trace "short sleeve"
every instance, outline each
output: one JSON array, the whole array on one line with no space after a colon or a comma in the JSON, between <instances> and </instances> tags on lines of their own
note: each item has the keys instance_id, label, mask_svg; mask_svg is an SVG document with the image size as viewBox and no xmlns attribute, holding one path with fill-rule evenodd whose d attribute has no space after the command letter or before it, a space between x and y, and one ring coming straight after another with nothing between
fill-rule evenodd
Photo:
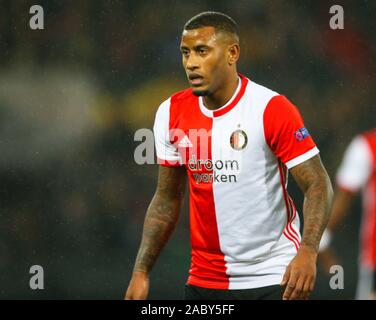
<instances>
[{"instance_id":1,"label":"short sleeve","mask_svg":"<svg viewBox=\"0 0 376 320\"><path fill-rule=\"evenodd\" d=\"M349 145L345 152L342 162L339 168L337 173L336 178L337 185L341 188L349 191L354 192L358 191L361 187L365 185L369 178L371 173L372 161L372 155L368 144L364 137L360 136L356 136L353 140Z\"/></svg>"},{"instance_id":2,"label":"short sleeve","mask_svg":"<svg viewBox=\"0 0 376 320\"><path fill-rule=\"evenodd\" d=\"M167 166L180 166L181 161L180 155L176 147L171 143L170 138L170 98L161 104L158 109L156 115L153 129L157 158L157 162L162 165Z\"/></svg>"},{"instance_id":3,"label":"short sleeve","mask_svg":"<svg viewBox=\"0 0 376 320\"><path fill-rule=\"evenodd\" d=\"M264 124L264 132L266 141L270 148L277 158L281 160L286 166L289 169L311 158L319 153L319 151L314 142L309 132L305 126L302 118L297 108L285 97L281 95L277 95L271 99L265 109L263 118Z\"/></svg>"}]
</instances>

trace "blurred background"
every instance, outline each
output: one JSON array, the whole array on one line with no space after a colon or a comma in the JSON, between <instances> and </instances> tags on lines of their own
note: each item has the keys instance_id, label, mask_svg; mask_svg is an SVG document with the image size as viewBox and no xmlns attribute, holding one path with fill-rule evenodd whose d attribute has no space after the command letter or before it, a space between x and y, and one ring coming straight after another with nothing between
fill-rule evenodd
<instances>
[{"instance_id":1,"label":"blurred background","mask_svg":"<svg viewBox=\"0 0 376 320\"><path fill-rule=\"evenodd\" d=\"M67 0L63 1L22 1L0 0L0 265L0 298L101 299L121 299L127 287L140 240L145 212L154 191L158 165L137 166L132 155L138 143L132 138L138 128L152 128L155 112L160 103L176 91L187 87L179 51L180 37L184 23L195 14L208 10L222 11L233 17L241 29L241 55L239 71L253 80L285 95L298 106L321 152L321 156L332 179L347 145L354 135L375 126L375 78L376 48L375 1L267 1L263 0L211 1L154 0L146 1ZM152 272L150 299L181 299L190 261L188 209L185 205L178 227ZM334 247L345 272L345 289L330 291L328 275L320 271L313 299L350 299L354 297L357 278L358 232L361 214L359 196L334 239ZM329 7L335 4L343 5L345 13L345 30L330 30L329 25ZM43 266L45 275L45 290L29 289L30 267L37 264ZM45 30L31 30L29 26L30 8L35 3L44 8ZM292 180L289 189L301 212L302 196Z\"/></svg>"}]
</instances>

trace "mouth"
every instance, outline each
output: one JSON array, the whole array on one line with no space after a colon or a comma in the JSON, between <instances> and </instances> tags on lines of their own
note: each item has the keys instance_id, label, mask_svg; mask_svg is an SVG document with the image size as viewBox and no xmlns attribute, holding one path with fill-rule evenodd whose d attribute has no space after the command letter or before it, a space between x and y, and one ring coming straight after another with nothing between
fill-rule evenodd
<instances>
[{"instance_id":1,"label":"mouth","mask_svg":"<svg viewBox=\"0 0 376 320\"><path fill-rule=\"evenodd\" d=\"M198 86L202 85L202 84L204 80L204 78L200 75L196 73L191 73L193 74L189 74L188 79L189 77L189 81L192 86Z\"/></svg>"}]
</instances>

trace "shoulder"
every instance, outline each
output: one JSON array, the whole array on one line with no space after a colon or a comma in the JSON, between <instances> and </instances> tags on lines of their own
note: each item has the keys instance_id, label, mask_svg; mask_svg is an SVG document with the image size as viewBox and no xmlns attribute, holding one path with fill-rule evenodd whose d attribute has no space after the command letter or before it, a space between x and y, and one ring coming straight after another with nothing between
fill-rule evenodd
<instances>
[{"instance_id":1,"label":"shoulder","mask_svg":"<svg viewBox=\"0 0 376 320\"><path fill-rule=\"evenodd\" d=\"M264 114L263 116L265 124L270 122L274 123L281 123L279 124L294 122L299 122L303 121L300 112L296 106L285 96L280 94L275 94L277 95L272 96L266 105L264 110Z\"/></svg>"},{"instance_id":2,"label":"shoulder","mask_svg":"<svg viewBox=\"0 0 376 320\"><path fill-rule=\"evenodd\" d=\"M180 102L184 102L193 98L195 98L194 93L193 95L192 90L191 88L187 88L187 89L182 90L175 93L170 96L171 102L173 103Z\"/></svg>"},{"instance_id":3,"label":"shoulder","mask_svg":"<svg viewBox=\"0 0 376 320\"><path fill-rule=\"evenodd\" d=\"M193 101L198 98L192 93L192 89L188 88L183 90L182 90L173 94L165 100L160 104L157 110L157 116L160 115L164 114L164 115L168 114L173 113L178 110L175 109L182 109L186 106L187 106Z\"/></svg>"},{"instance_id":4,"label":"shoulder","mask_svg":"<svg viewBox=\"0 0 376 320\"><path fill-rule=\"evenodd\" d=\"M375 143L376 143L376 128L369 130L365 132L359 135L368 141Z\"/></svg>"},{"instance_id":5,"label":"shoulder","mask_svg":"<svg viewBox=\"0 0 376 320\"><path fill-rule=\"evenodd\" d=\"M296 109L296 106L284 95L276 91L265 86L248 79L248 87L247 89L250 96L255 100L262 102L264 109L268 108L269 109L278 109L278 107L281 109Z\"/></svg>"},{"instance_id":6,"label":"shoulder","mask_svg":"<svg viewBox=\"0 0 376 320\"><path fill-rule=\"evenodd\" d=\"M364 132L362 133L357 135L353 138L349 144L346 149L345 155L348 156L359 156L364 157L364 156L369 154L370 153L369 132Z\"/></svg>"},{"instance_id":7,"label":"shoulder","mask_svg":"<svg viewBox=\"0 0 376 320\"><path fill-rule=\"evenodd\" d=\"M376 129L372 129L362 133L355 137L352 143L363 144L363 149L368 148L374 156L376 160Z\"/></svg>"},{"instance_id":8,"label":"shoulder","mask_svg":"<svg viewBox=\"0 0 376 320\"><path fill-rule=\"evenodd\" d=\"M248 78L247 93L249 97L253 103L258 105L261 109L265 109L269 102L272 98L279 95L277 92L253 81L249 79Z\"/></svg>"},{"instance_id":9,"label":"shoulder","mask_svg":"<svg viewBox=\"0 0 376 320\"><path fill-rule=\"evenodd\" d=\"M299 112L297 108L286 96L267 87L249 80L247 88L247 94L253 108L255 108L264 118L264 120L270 118L278 118L282 116L285 118L292 114L295 116L299 114Z\"/></svg>"},{"instance_id":10,"label":"shoulder","mask_svg":"<svg viewBox=\"0 0 376 320\"><path fill-rule=\"evenodd\" d=\"M258 97L259 98L261 97L269 100L273 97L279 95L279 93L263 85L257 83L249 79L248 80L248 90L254 95Z\"/></svg>"}]
</instances>

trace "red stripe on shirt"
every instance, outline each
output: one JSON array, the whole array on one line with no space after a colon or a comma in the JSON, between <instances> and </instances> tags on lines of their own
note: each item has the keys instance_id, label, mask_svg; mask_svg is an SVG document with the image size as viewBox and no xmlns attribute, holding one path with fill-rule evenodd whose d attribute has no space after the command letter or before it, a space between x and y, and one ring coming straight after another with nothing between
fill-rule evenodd
<instances>
[{"instance_id":1,"label":"red stripe on shirt","mask_svg":"<svg viewBox=\"0 0 376 320\"><path fill-rule=\"evenodd\" d=\"M292 204L289 204L288 197L285 185L285 181L283 173L283 168L281 162L279 161L278 167L280 175L280 180L282 187L284 199L286 207L287 217L287 221L285 229L283 233L289 240L293 242L297 250L298 250L300 244L299 240L291 231L292 227L291 224L293 220L295 217L292 212L291 213L290 206Z\"/></svg>"}]
</instances>

